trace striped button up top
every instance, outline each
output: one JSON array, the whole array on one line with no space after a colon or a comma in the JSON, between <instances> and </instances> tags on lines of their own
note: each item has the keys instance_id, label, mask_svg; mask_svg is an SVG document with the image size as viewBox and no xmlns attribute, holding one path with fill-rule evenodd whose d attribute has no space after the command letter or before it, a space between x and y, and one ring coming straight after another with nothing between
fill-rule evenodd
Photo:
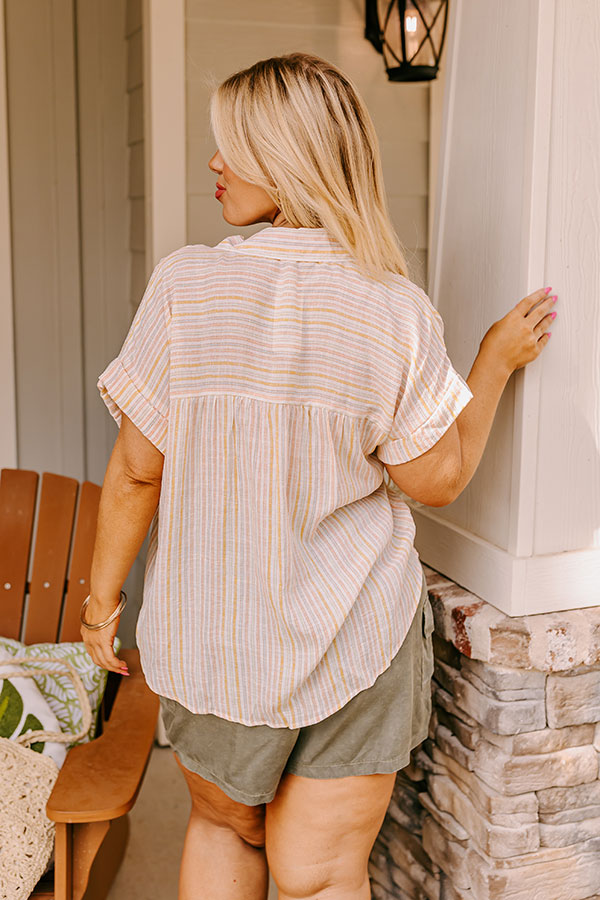
<instances>
[{"instance_id":1,"label":"striped button up top","mask_svg":"<svg viewBox=\"0 0 600 900\"><path fill-rule=\"evenodd\" d=\"M415 525L403 495L384 474L383 462L402 463L420 455L436 443L473 396L465 381L450 363L443 340L443 321L425 293L407 278L393 274L385 285L362 274L354 260L324 228L266 227L248 238L232 235L215 246L189 245L168 254L155 268L120 352L99 377L97 388L118 425L123 411L165 457L159 506L151 524L142 605L135 632L144 673L151 689L195 711L250 725L297 728L325 719L370 685L389 665L407 633L420 598L423 569L413 544Z\"/></svg>"}]
</instances>

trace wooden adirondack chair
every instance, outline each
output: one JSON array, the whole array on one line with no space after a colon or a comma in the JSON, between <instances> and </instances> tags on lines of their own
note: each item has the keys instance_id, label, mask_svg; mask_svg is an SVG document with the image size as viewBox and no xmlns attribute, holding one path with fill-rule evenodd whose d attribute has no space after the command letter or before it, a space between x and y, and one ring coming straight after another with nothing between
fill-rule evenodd
<instances>
[{"instance_id":1,"label":"wooden adirondack chair","mask_svg":"<svg viewBox=\"0 0 600 900\"><path fill-rule=\"evenodd\" d=\"M118 655L127 661L130 677L109 672L95 740L70 748L46 807L47 816L56 823L55 867L41 879L31 896L48 900L101 900L105 898L123 857L129 833L128 810L132 808L143 780L152 747L160 701L145 683L137 649L122 649ZM51 641L81 641L79 614L81 604L89 592L89 579L101 487L95 484L45 472L42 476L31 581L27 583L39 474L34 471L4 468L0 472L0 635L19 640L23 614L26 618L23 640L27 644ZM80 487L76 526L73 531L76 501Z\"/></svg>"}]
</instances>

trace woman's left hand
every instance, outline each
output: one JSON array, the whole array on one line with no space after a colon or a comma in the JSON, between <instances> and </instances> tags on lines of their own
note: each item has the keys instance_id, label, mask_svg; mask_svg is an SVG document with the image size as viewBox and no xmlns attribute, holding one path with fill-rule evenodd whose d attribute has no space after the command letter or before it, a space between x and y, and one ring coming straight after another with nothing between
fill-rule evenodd
<instances>
[{"instance_id":1,"label":"woman's left hand","mask_svg":"<svg viewBox=\"0 0 600 900\"><path fill-rule=\"evenodd\" d=\"M549 341L549 334L546 330L557 315L552 308L558 295L547 296L549 288L536 290L521 300L502 318L491 325L481 342L480 349L496 366L500 366L506 373L507 378L515 371L538 357Z\"/></svg>"},{"instance_id":2,"label":"woman's left hand","mask_svg":"<svg viewBox=\"0 0 600 900\"><path fill-rule=\"evenodd\" d=\"M118 659L115 655L113 649L114 638L117 632L120 619L120 615L104 628L96 630L90 630L82 624L80 628L82 639L89 654L93 661L102 668L122 674L129 674L126 662ZM93 624L106 620L118 605L118 601L109 608L90 597L89 602L84 613L85 620Z\"/></svg>"}]
</instances>

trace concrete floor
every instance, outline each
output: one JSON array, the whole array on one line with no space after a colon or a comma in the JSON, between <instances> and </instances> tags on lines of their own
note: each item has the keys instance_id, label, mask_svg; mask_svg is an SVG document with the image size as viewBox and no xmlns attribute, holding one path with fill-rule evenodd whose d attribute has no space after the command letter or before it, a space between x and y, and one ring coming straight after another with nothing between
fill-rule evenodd
<instances>
[{"instance_id":1,"label":"concrete floor","mask_svg":"<svg viewBox=\"0 0 600 900\"><path fill-rule=\"evenodd\" d=\"M177 890L180 860L189 813L190 801L188 790L170 747L161 747L155 741L141 789L135 804L130 813L130 834L126 854L107 900L177 900ZM271 879L268 900L277 900L277 890Z\"/></svg>"}]
</instances>

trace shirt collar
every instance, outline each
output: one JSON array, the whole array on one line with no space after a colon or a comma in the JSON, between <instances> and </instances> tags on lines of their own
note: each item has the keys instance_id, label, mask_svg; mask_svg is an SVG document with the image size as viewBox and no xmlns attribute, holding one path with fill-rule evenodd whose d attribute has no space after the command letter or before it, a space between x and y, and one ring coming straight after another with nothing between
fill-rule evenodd
<instances>
[{"instance_id":1,"label":"shirt collar","mask_svg":"<svg viewBox=\"0 0 600 900\"><path fill-rule=\"evenodd\" d=\"M322 227L317 228L282 226L268 226L232 246L236 252L270 258L329 262L349 257L347 251Z\"/></svg>"}]
</instances>

